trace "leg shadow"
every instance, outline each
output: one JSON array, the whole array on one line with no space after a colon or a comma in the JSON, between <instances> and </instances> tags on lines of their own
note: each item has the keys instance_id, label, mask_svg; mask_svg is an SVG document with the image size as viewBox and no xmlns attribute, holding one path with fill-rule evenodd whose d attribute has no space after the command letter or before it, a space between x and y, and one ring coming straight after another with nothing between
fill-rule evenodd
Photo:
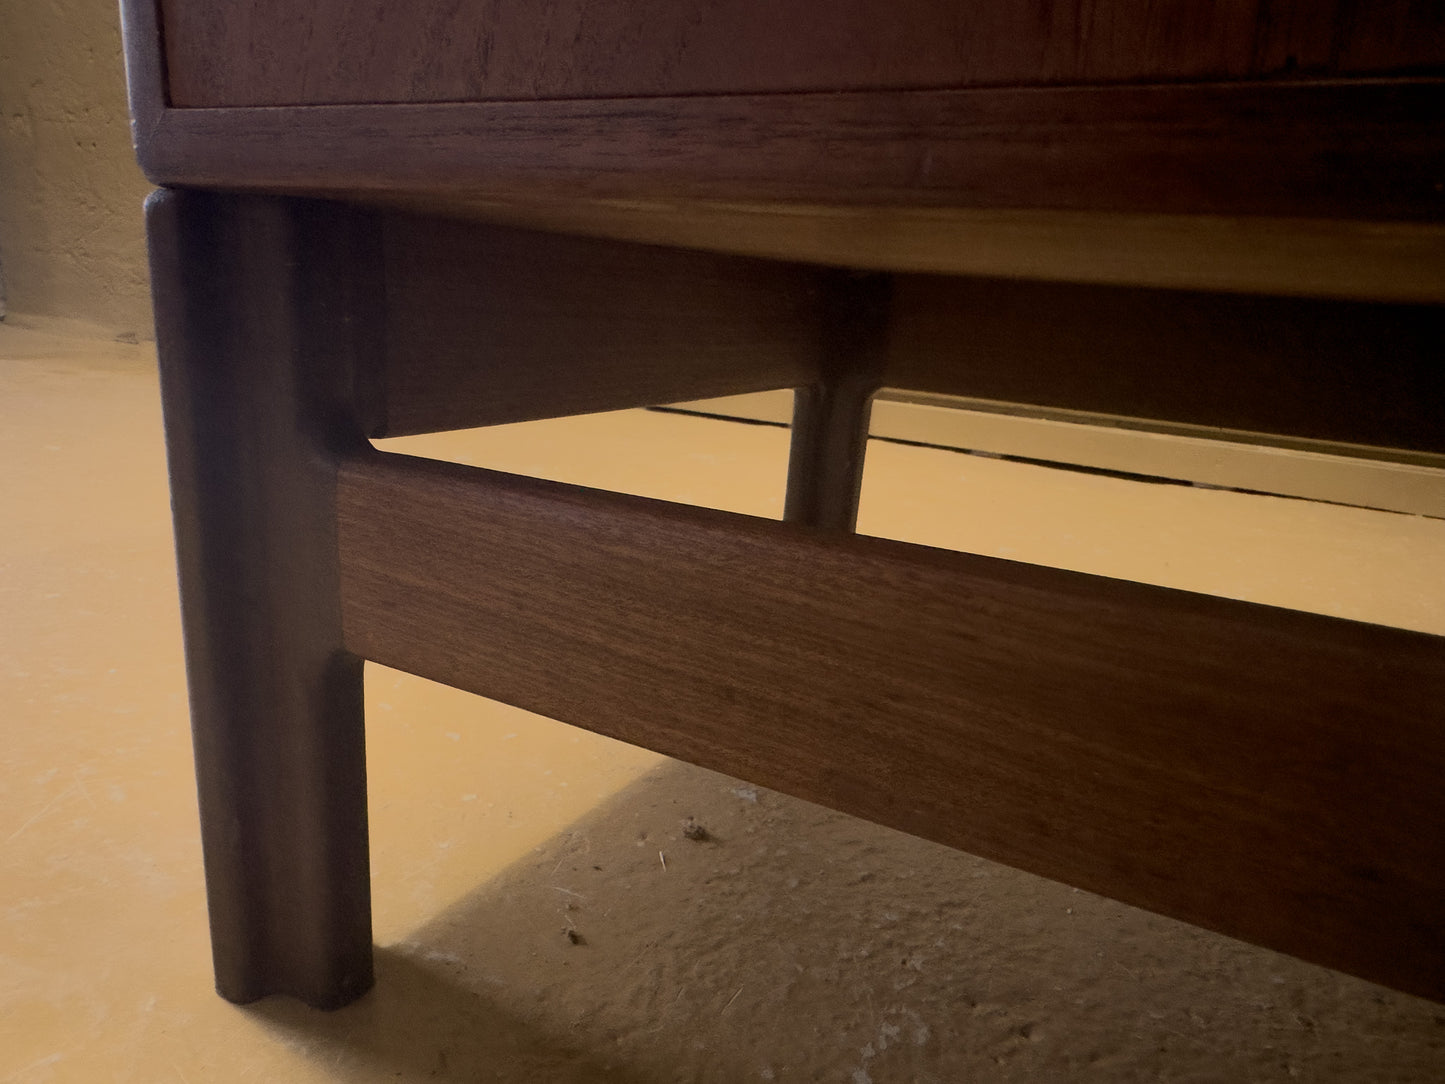
<instances>
[{"instance_id":1,"label":"leg shadow","mask_svg":"<svg viewBox=\"0 0 1445 1084\"><path fill-rule=\"evenodd\" d=\"M620 1084L660 1084L660 1078L634 1072L618 1058L554 1032L535 1028L482 989L457 980L452 961L435 952L377 948L375 957L376 987L358 1002L335 1012L318 1012L291 998L268 998L244 1009L281 1040L304 1049L311 1058L332 1068L338 1080L353 1081L526 1081L586 1084L605 1081Z\"/></svg>"}]
</instances>

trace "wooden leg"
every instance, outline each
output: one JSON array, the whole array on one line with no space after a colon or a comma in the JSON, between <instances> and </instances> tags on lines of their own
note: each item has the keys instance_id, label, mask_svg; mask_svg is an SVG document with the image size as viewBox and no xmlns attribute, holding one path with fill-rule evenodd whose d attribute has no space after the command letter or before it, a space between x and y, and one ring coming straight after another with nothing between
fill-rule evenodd
<instances>
[{"instance_id":1,"label":"wooden leg","mask_svg":"<svg viewBox=\"0 0 1445 1084\"><path fill-rule=\"evenodd\" d=\"M891 290L890 276L839 273L828 280L824 316L822 378L818 384L796 389L784 516L787 521L842 532L855 530L862 482L872 398L880 385L886 352Z\"/></svg>"},{"instance_id":2,"label":"wooden leg","mask_svg":"<svg viewBox=\"0 0 1445 1084\"><path fill-rule=\"evenodd\" d=\"M311 201L164 191L151 198L147 214L209 908L218 991L236 1003L284 992L322 1008L342 1006L369 989L372 973L361 661L341 648L335 515L338 456L361 445L354 392L373 338L361 325L369 311L362 280L376 262L368 219Z\"/></svg>"},{"instance_id":3,"label":"wooden leg","mask_svg":"<svg viewBox=\"0 0 1445 1084\"><path fill-rule=\"evenodd\" d=\"M837 384L796 388L784 517L787 521L843 532L855 530L862 481L873 389L860 386L854 381Z\"/></svg>"}]
</instances>

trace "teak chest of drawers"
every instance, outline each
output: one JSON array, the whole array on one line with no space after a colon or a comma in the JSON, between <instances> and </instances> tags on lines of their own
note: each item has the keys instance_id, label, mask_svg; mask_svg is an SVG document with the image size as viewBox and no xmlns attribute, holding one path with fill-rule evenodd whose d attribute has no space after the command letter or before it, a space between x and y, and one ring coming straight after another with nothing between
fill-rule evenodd
<instances>
[{"instance_id":1,"label":"teak chest of drawers","mask_svg":"<svg viewBox=\"0 0 1445 1084\"><path fill-rule=\"evenodd\" d=\"M212 930L220 993L238 1002L284 992L324 1007L346 1003L372 982L360 667L369 658L1430 998L1445 994L1445 641L1421 634L853 535L869 400L882 385L1427 453L1445 453L1445 19L1428 4L815 0L418 0L412 2L124 0L137 153L160 191L148 211ZM379 453L367 439L777 388L799 389L783 524Z\"/></svg>"}]
</instances>

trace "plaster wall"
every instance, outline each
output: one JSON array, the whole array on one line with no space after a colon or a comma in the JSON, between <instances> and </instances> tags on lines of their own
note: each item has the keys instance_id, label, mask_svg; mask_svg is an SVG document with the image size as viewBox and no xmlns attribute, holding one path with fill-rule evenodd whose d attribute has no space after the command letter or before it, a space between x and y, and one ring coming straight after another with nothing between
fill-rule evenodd
<instances>
[{"instance_id":1,"label":"plaster wall","mask_svg":"<svg viewBox=\"0 0 1445 1084\"><path fill-rule=\"evenodd\" d=\"M134 162L130 140L116 0L0 0L0 256L10 317L39 317L91 323L110 336L152 338L141 202L150 188Z\"/></svg>"}]
</instances>

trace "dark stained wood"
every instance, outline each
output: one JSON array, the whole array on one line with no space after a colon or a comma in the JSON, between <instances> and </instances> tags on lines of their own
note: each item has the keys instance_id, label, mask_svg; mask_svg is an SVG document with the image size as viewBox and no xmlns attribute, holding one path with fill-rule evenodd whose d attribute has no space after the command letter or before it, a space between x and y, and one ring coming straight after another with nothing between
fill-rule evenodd
<instances>
[{"instance_id":1,"label":"dark stained wood","mask_svg":"<svg viewBox=\"0 0 1445 1084\"><path fill-rule=\"evenodd\" d=\"M217 988L237 1003L285 992L319 1007L336 1007L365 992L372 980L361 660L342 648L339 618L334 466L336 453L362 443L351 413L354 374L372 343L369 288L357 273L376 268L375 237L339 209L286 200L165 192L152 198L147 211L209 909Z\"/></svg>"},{"instance_id":2,"label":"dark stained wood","mask_svg":"<svg viewBox=\"0 0 1445 1084\"><path fill-rule=\"evenodd\" d=\"M384 417L372 426L372 436L390 436L642 406L812 384L817 379L823 346L822 290L818 271L799 265L548 234L392 213L385 220L386 346Z\"/></svg>"},{"instance_id":3,"label":"dark stained wood","mask_svg":"<svg viewBox=\"0 0 1445 1084\"><path fill-rule=\"evenodd\" d=\"M840 383L816 385L795 389L783 520L787 522L848 533L856 528L865 465L872 400L876 387L852 381Z\"/></svg>"},{"instance_id":4,"label":"dark stained wood","mask_svg":"<svg viewBox=\"0 0 1445 1084\"><path fill-rule=\"evenodd\" d=\"M1445 306L1405 306L902 275L895 284L893 328L885 383L898 388L1313 439L1445 453Z\"/></svg>"},{"instance_id":5,"label":"dark stained wood","mask_svg":"<svg viewBox=\"0 0 1445 1084\"><path fill-rule=\"evenodd\" d=\"M165 111L137 149L148 176L158 184L382 195L530 200L548 194L568 198L759 201L860 205L1430 221L1445 220L1445 80L1403 82L1019 89L876 94L727 96L662 99Z\"/></svg>"},{"instance_id":6,"label":"dark stained wood","mask_svg":"<svg viewBox=\"0 0 1445 1084\"><path fill-rule=\"evenodd\" d=\"M1334 10L1329 21L1329 59L1325 63L1331 71L1377 74L1390 70L1441 71L1445 55L1445 9L1438 0L1409 0L1403 3L1362 3L1345 1L1332 4ZM1267 66L1272 62L1268 54L1284 51L1286 67L1291 57L1318 57L1327 19L1309 16L1310 4L1293 4L1287 15L1269 0L1265 0L1269 12L1265 26L1277 26L1288 20L1291 24L1287 36L1268 32L1268 44L1262 47L1261 63Z\"/></svg>"},{"instance_id":7,"label":"dark stained wood","mask_svg":"<svg viewBox=\"0 0 1445 1084\"><path fill-rule=\"evenodd\" d=\"M886 275L835 272L824 277L824 348L816 381L795 391L784 517L785 521L848 533L855 529L862 487L872 399L881 385L888 347L891 310L892 278Z\"/></svg>"},{"instance_id":8,"label":"dark stained wood","mask_svg":"<svg viewBox=\"0 0 1445 1084\"><path fill-rule=\"evenodd\" d=\"M448 200L449 212L474 219L577 234L878 271L944 274L1414 303L1445 303L1445 224L1151 215L1083 212L671 201L535 200ZM401 197L378 202L426 204Z\"/></svg>"},{"instance_id":9,"label":"dark stained wood","mask_svg":"<svg viewBox=\"0 0 1445 1084\"><path fill-rule=\"evenodd\" d=\"M1445 84L1438 76L1442 17L1430 3L1317 4L1256 0L1185 6L1128 0L1044 6L989 0L982 6L908 0L879 21L864 0L835 5L711 2L702 21L687 22L688 7L643 0L574 4L296 5L199 3L172 4L171 50L206 55L204 78L225 82L239 71L275 100L331 100L320 88L331 75L372 87L357 105L153 110L136 118L139 160L157 184L292 192L397 203L565 231L874 270L924 271L1392 300L1445 300ZM479 101L453 87L427 105L423 85L453 62L511 79L502 41L516 41L517 28L541 34L545 47L520 49L517 63L544 66L560 79L596 80L595 58L615 57L642 82L704 72L705 41L725 41L730 74L720 93L665 97ZM866 66L895 49L916 75L932 46L970 60L1019 64L1050 85L940 89L906 90L869 68L861 82L876 91L752 93L738 73L755 63L804 72L807 48ZM161 66L153 0L125 0L134 78L148 87ZM1057 81L1119 79L1130 63L1175 65L1201 84L1060 86ZM730 28L824 20L817 32L773 35L747 49ZM1412 78L1338 81L1338 73L1398 71ZM172 104L185 104L183 66L171 65ZM386 77L401 72L407 91L386 90ZM1207 76L1226 55L1244 66ZM299 96L277 89L298 78L309 88ZM1290 76L1262 84L1249 73ZM276 50L256 44L276 33Z\"/></svg>"},{"instance_id":10,"label":"dark stained wood","mask_svg":"<svg viewBox=\"0 0 1445 1084\"><path fill-rule=\"evenodd\" d=\"M841 536L743 517L376 453L342 465L338 507L345 645L356 654L1424 996L1445 999L1445 806L1439 783L1445 770L1445 640L1420 634L875 539Z\"/></svg>"},{"instance_id":11,"label":"dark stained wood","mask_svg":"<svg viewBox=\"0 0 1445 1084\"><path fill-rule=\"evenodd\" d=\"M138 158L158 184L273 195L168 194L152 205L150 223L209 896L219 989L235 1001L286 991L319 1005L342 1004L371 982L359 658L372 658L1422 995L1445 999L1444 639L371 453L361 437L798 384L822 390L804 399L793 518L836 528L850 509L865 394L877 377L923 390L1441 451L1440 310L908 277L849 355L849 324L813 287L841 277L796 263L1445 303L1445 86L1439 3L1292 0L1027 2L713 0L702 6L647 0L421 0L417 3L160 0L124 0ZM393 204L793 261L790 265L535 236L290 199L277 192Z\"/></svg>"},{"instance_id":12,"label":"dark stained wood","mask_svg":"<svg viewBox=\"0 0 1445 1084\"><path fill-rule=\"evenodd\" d=\"M168 104L167 78L158 22L159 14L156 0L122 0L120 7L122 37L133 142L138 145L152 129Z\"/></svg>"},{"instance_id":13,"label":"dark stained wood","mask_svg":"<svg viewBox=\"0 0 1445 1084\"><path fill-rule=\"evenodd\" d=\"M1438 4L1388 0L1362 4L1339 0L1231 0L1206 4L1188 0L828 0L508 0L316 0L303 6L284 0L162 0L172 102L184 107L581 98L1155 81L1379 74L1445 68L1445 19Z\"/></svg>"}]
</instances>

